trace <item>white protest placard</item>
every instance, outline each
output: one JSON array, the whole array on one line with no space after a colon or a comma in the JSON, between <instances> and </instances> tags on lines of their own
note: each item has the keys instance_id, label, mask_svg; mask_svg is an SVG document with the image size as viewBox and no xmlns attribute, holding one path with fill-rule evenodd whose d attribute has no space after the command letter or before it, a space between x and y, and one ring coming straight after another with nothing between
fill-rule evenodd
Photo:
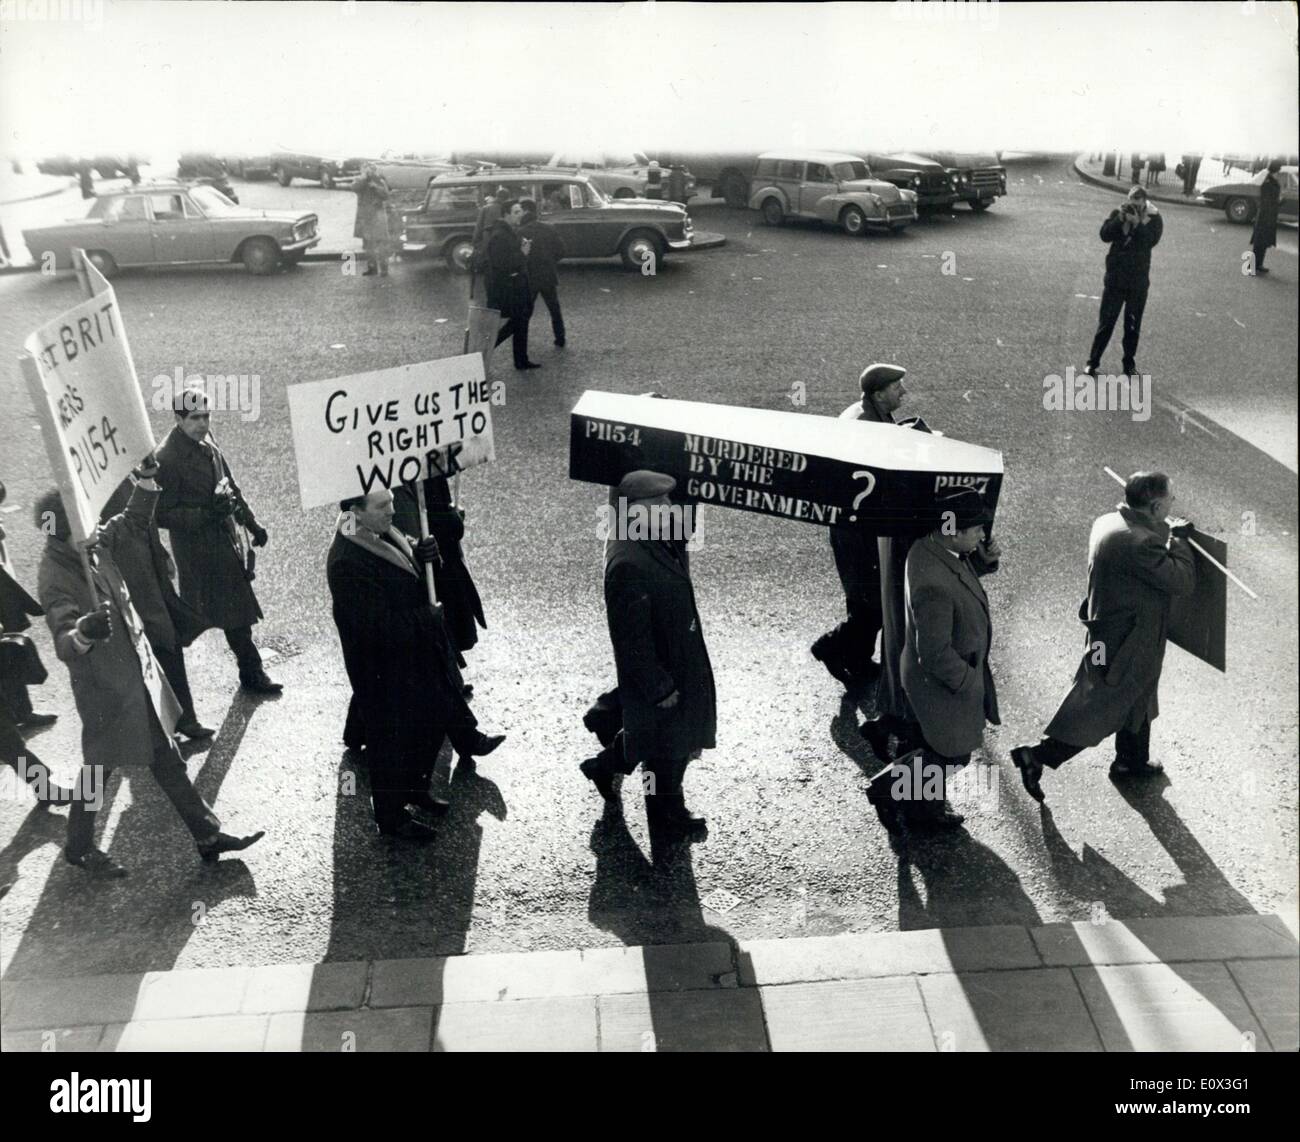
<instances>
[{"instance_id":1,"label":"white protest placard","mask_svg":"<svg viewBox=\"0 0 1300 1142\"><path fill-rule=\"evenodd\" d=\"M489 384L485 379L482 354L471 354L327 380L290 385L287 390L302 507L306 509L372 491L457 472L494 459Z\"/></svg>"},{"instance_id":2,"label":"white protest placard","mask_svg":"<svg viewBox=\"0 0 1300 1142\"><path fill-rule=\"evenodd\" d=\"M103 507L133 468L156 447L147 411L138 383L115 291L92 264L85 266L94 296L37 330L26 339L20 362L41 422L49 461L60 487L75 541L83 541L92 535Z\"/></svg>"}]
</instances>

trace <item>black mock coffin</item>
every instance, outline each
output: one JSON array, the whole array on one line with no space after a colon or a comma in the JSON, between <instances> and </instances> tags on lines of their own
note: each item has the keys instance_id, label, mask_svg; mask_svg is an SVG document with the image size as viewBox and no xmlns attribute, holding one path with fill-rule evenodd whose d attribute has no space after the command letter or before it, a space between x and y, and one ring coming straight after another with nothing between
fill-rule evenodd
<instances>
[{"instance_id":1,"label":"black mock coffin","mask_svg":"<svg viewBox=\"0 0 1300 1142\"><path fill-rule=\"evenodd\" d=\"M585 392L571 413L570 479L615 486L628 471L645 468L665 473L678 480L673 499L740 509L826 526L860 525L880 534L912 534L920 524L933 522L936 498L960 487L974 487L996 508L1004 466L1000 452L945 437L888 425L806 414L592 391Z\"/></svg>"}]
</instances>

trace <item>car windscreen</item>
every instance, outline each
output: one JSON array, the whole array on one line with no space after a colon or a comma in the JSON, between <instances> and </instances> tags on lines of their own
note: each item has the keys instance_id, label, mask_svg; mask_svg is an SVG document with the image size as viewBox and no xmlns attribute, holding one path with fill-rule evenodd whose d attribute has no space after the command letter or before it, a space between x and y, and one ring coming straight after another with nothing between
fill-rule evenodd
<instances>
[{"instance_id":1,"label":"car windscreen","mask_svg":"<svg viewBox=\"0 0 1300 1142\"><path fill-rule=\"evenodd\" d=\"M238 214L242 211L224 195L211 186L196 186L191 189L190 196L208 216Z\"/></svg>"},{"instance_id":2,"label":"car windscreen","mask_svg":"<svg viewBox=\"0 0 1300 1142\"><path fill-rule=\"evenodd\" d=\"M844 181L863 180L871 177L869 166L864 162L852 161L832 163L832 174L836 181Z\"/></svg>"},{"instance_id":3,"label":"car windscreen","mask_svg":"<svg viewBox=\"0 0 1300 1142\"><path fill-rule=\"evenodd\" d=\"M459 185L431 186L425 205L425 211L444 219L474 219L485 195L491 188L477 184Z\"/></svg>"}]
</instances>

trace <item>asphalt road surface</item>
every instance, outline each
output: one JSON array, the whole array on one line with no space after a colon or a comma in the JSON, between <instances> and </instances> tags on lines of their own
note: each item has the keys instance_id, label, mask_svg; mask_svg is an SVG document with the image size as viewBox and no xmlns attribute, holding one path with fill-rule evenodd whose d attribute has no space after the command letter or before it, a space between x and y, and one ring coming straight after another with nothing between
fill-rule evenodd
<instances>
[{"instance_id":1,"label":"asphalt road surface","mask_svg":"<svg viewBox=\"0 0 1300 1142\"><path fill-rule=\"evenodd\" d=\"M255 584L267 618L255 631L285 694L261 703L239 695L234 662L214 632L188 652L200 719L221 729L209 747L188 750L191 773L231 829L268 831L244 857L202 867L181 825L147 777L112 783L100 843L132 871L126 881L95 885L60 860L63 814L33 812L25 790L0 802L0 881L15 881L0 907L5 977L693 940L713 932L749 937L1098 918L1274 911L1294 900L1296 881L1296 266L1294 231L1285 231L1268 279L1240 274L1249 233L1198 207L1166 206L1138 365L1153 376L1153 414L1044 411L1042 378L1083 363L1096 317L1104 251L1096 230L1118 196L1077 182L1067 162L1014 165L1009 195L988 212L929 218L900 235L854 238L807 223L767 229L756 214L696 203L696 226L726 234L726 247L670 259L653 278L625 272L616 261L565 265L560 274L570 347L553 350L544 311L532 323L536 373L515 374L503 347L493 364L507 397L494 414L497 462L462 477L468 553L490 624L469 663L479 720L510 735L497 753L455 776L453 805L432 847L395 848L374 837L365 796L340 792L351 767L339 740L348 696L322 566L335 512L300 509L286 403L287 385L460 353L467 284L440 265L400 264L388 280L345 276L337 264L311 264L264 279L235 268L134 272L116 281L142 385L175 372L257 376L257 417L215 417L213 428L270 537ZM844 615L824 529L717 508L706 509L692 571L719 690L718 744L686 777L690 804L709 818L710 837L653 871L638 790L628 782L625 821L607 814L576 766L596 749L580 714L614 676L601 592L600 489L567 480L568 413L586 388L834 415L857 396L858 371L874 359L905 364L910 410L951 436L1003 450L1007 472L997 526L1005 556L989 587L1003 725L985 734L985 796L965 803L965 829L896 849L863 796L872 763L853 727L872 702L850 700L807 651L812 640ZM1161 467L1175 478L1181 511L1229 544L1231 565L1261 598L1230 588L1227 675L1170 647L1153 741L1168 778L1139 792L1111 784L1102 747L1047 776L1048 812L1028 800L1007 757L1011 745L1038 738L1078 661L1088 527L1120 494L1101 468ZM51 477L15 358L25 334L78 300L76 281L25 275L1 278L0 473L10 492L1 516L20 578L33 588L40 547L29 506ZM66 677L43 627L35 634L51 674L36 703L62 717L30 743L68 781L79 762L79 729ZM331 194L295 186L296 203ZM1118 337L1105 363L1119 368Z\"/></svg>"}]
</instances>

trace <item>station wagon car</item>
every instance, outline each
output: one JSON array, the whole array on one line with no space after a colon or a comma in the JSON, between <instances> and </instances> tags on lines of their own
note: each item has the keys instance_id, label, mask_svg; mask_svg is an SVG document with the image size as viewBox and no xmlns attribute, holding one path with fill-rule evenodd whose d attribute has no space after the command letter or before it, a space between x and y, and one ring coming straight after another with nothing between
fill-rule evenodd
<instances>
[{"instance_id":1,"label":"station wagon car","mask_svg":"<svg viewBox=\"0 0 1300 1142\"><path fill-rule=\"evenodd\" d=\"M760 210L767 225L779 225L788 218L814 219L841 227L847 234L862 235L869 227L898 231L917 219L917 195L873 177L867 163L851 154L826 151L770 151L759 156L752 181L750 208Z\"/></svg>"},{"instance_id":2,"label":"station wagon car","mask_svg":"<svg viewBox=\"0 0 1300 1142\"><path fill-rule=\"evenodd\" d=\"M619 255L628 268L640 268L652 252L658 265L669 250L684 251L693 246L693 225L684 207L670 202L609 199L584 175L542 168L502 168L462 175L443 175L432 180L423 207L403 214L403 252L443 258L454 271L468 272L473 254L473 234L479 209L500 185L505 187L513 198L530 198L539 205L539 218L554 225L568 258L595 258Z\"/></svg>"},{"instance_id":3,"label":"station wagon car","mask_svg":"<svg viewBox=\"0 0 1300 1142\"><path fill-rule=\"evenodd\" d=\"M1261 171L1246 181L1219 185L1203 191L1196 201L1223 210L1228 220L1235 223L1248 223L1253 221L1258 211L1260 196L1260 188L1268 172ZM1300 198L1296 166L1283 166L1276 176L1281 188L1278 213L1279 220L1296 222L1298 205Z\"/></svg>"},{"instance_id":4,"label":"station wagon car","mask_svg":"<svg viewBox=\"0 0 1300 1142\"><path fill-rule=\"evenodd\" d=\"M919 209L950 207L958 199L956 175L931 159L912 153L886 153L864 152L863 157L870 166L875 176L900 188L912 190L916 195Z\"/></svg>"},{"instance_id":5,"label":"station wagon car","mask_svg":"<svg viewBox=\"0 0 1300 1142\"><path fill-rule=\"evenodd\" d=\"M97 197L86 218L24 231L26 246L38 263L45 252L53 253L56 270L72 267L71 249L78 246L107 278L120 268L135 266L242 262L251 274L271 274L279 265L298 261L307 251L319 243L317 215L310 212L258 210L236 205L211 186L156 182Z\"/></svg>"}]
</instances>

